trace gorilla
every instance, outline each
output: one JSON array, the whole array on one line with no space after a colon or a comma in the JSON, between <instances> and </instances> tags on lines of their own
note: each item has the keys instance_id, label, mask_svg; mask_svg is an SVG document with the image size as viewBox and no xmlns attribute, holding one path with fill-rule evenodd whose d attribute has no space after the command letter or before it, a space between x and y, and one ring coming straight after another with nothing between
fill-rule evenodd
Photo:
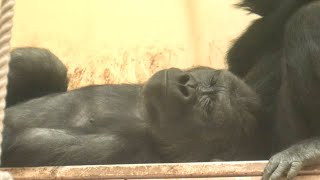
<instances>
[{"instance_id":1,"label":"gorilla","mask_svg":"<svg viewBox=\"0 0 320 180\"><path fill-rule=\"evenodd\" d=\"M269 150L272 156L265 169L263 179L269 179L276 180L284 176L290 179L294 178L298 173L302 167L313 164L320 161L320 123L319 119L320 115L320 30L320 1L314 0L243 0L239 6L248 10L261 16L241 35L230 49L227 56L227 61L231 72L243 79L260 96L262 105L261 120L267 123L263 130L269 138L266 143L271 143Z\"/></svg>"},{"instance_id":2,"label":"gorilla","mask_svg":"<svg viewBox=\"0 0 320 180\"><path fill-rule=\"evenodd\" d=\"M63 92L67 90L68 86L67 69L63 63L53 53L48 50L43 48L27 47L21 47L15 49L11 51L11 60L9 63L9 68L6 102L7 108L21 102L23 102L35 98L54 93Z\"/></svg>"},{"instance_id":3,"label":"gorilla","mask_svg":"<svg viewBox=\"0 0 320 180\"><path fill-rule=\"evenodd\" d=\"M261 135L260 124L257 117L260 113L260 99L255 92L241 80L228 71L224 70L217 70L206 67L197 67L186 70L173 68L162 70L154 74L145 84L94 85L74 90L33 99L6 109L4 134L2 166L9 167L80 165L151 163L191 162L200 162L222 160L253 160L259 158L266 158L264 143L260 140Z\"/></svg>"}]
</instances>

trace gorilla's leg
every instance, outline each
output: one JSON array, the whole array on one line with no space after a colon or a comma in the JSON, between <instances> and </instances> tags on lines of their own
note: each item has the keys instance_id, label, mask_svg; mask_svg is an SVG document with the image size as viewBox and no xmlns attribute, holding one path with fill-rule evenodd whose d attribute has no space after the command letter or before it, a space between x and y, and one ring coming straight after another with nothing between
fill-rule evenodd
<instances>
[{"instance_id":1,"label":"gorilla's leg","mask_svg":"<svg viewBox=\"0 0 320 180\"><path fill-rule=\"evenodd\" d=\"M2 166L7 167L50 166L73 165L88 165L111 164L118 163L122 164L131 163L136 163L159 162L158 156L154 154L150 148L149 149L148 139L141 137L139 138L131 134L130 132L128 136L113 132L98 134L85 134L74 131L60 129L38 128L29 128L10 139L10 147L4 150L2 160ZM127 145L129 141L133 145Z\"/></svg>"},{"instance_id":2,"label":"gorilla's leg","mask_svg":"<svg viewBox=\"0 0 320 180\"><path fill-rule=\"evenodd\" d=\"M63 92L67 91L69 81L67 75L67 68L57 56L47 49L42 48L28 47L17 48L11 51L11 59L9 64L10 70L8 76L8 81L6 101L6 107L10 107L19 103L50 94Z\"/></svg>"}]
</instances>

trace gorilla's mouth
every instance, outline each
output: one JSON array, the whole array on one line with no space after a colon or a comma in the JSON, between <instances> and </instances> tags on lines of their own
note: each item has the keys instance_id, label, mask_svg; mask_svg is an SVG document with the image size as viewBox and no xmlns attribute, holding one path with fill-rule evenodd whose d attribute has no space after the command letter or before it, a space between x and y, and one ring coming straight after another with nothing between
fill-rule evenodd
<instances>
[{"instance_id":1,"label":"gorilla's mouth","mask_svg":"<svg viewBox=\"0 0 320 180\"><path fill-rule=\"evenodd\" d=\"M207 113L209 113L213 111L214 105L214 99L208 95L203 95L199 97L198 102L198 108L202 109Z\"/></svg>"}]
</instances>

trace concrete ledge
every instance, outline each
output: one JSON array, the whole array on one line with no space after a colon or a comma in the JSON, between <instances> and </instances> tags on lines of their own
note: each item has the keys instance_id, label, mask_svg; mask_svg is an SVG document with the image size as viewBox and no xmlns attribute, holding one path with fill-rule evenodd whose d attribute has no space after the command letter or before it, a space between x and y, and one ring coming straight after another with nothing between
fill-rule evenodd
<instances>
[{"instance_id":1,"label":"concrete ledge","mask_svg":"<svg viewBox=\"0 0 320 180\"><path fill-rule=\"evenodd\" d=\"M169 178L174 179L199 178L219 180L233 179L242 180L260 180L263 169L265 167L266 161L256 161L254 162L224 162L202 163L188 163L166 164L145 164L123 165L84 166L39 167L17 168L4 168L0 169L4 171L9 171L14 176L15 180L45 180L52 179L71 180L82 179L80 180L92 179L96 180L101 179L158 179ZM320 179L320 165L319 167L307 168L300 173L298 180L302 180L306 179L310 180Z\"/></svg>"}]
</instances>

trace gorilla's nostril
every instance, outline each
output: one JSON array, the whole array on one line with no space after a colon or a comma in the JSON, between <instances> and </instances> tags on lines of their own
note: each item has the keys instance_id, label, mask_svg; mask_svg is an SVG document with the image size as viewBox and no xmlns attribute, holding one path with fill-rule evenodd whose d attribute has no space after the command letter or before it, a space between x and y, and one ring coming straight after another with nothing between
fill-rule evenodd
<instances>
[{"instance_id":1,"label":"gorilla's nostril","mask_svg":"<svg viewBox=\"0 0 320 180\"><path fill-rule=\"evenodd\" d=\"M190 94L188 88L184 86L180 86L178 87L180 91L183 95L183 96L188 97L189 97Z\"/></svg>"},{"instance_id":2,"label":"gorilla's nostril","mask_svg":"<svg viewBox=\"0 0 320 180\"><path fill-rule=\"evenodd\" d=\"M186 74L181 76L178 78L179 85L180 84L184 85L187 84L190 79L190 76Z\"/></svg>"}]
</instances>

